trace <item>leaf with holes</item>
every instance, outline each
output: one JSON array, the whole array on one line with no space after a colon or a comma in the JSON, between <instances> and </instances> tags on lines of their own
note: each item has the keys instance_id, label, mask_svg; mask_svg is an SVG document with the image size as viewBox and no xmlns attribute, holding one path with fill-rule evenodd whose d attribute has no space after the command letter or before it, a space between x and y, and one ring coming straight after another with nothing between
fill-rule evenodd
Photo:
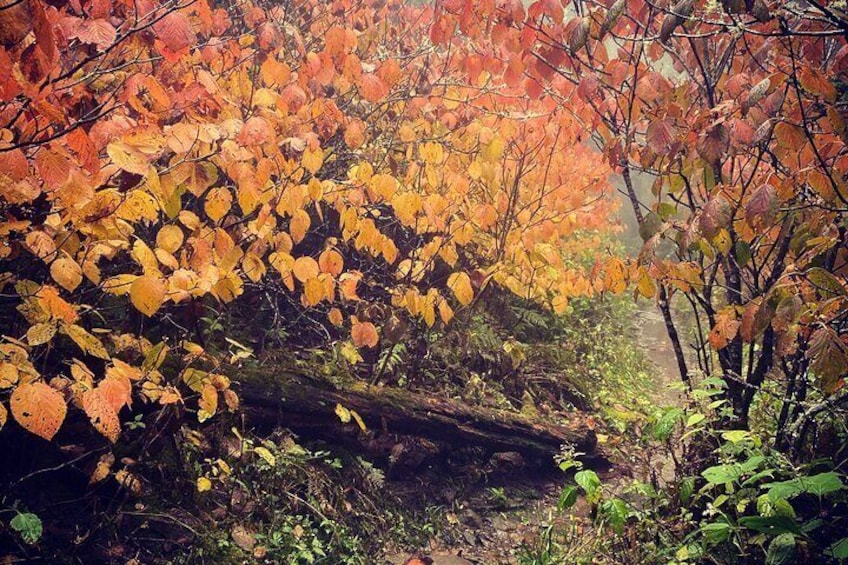
<instances>
[{"instance_id":1,"label":"leaf with holes","mask_svg":"<svg viewBox=\"0 0 848 565\"><path fill-rule=\"evenodd\" d=\"M41 382L20 384L12 394L10 400L10 409L15 420L26 430L47 440L51 440L62 425L67 412L67 406L64 398L60 392Z\"/></svg>"}]
</instances>

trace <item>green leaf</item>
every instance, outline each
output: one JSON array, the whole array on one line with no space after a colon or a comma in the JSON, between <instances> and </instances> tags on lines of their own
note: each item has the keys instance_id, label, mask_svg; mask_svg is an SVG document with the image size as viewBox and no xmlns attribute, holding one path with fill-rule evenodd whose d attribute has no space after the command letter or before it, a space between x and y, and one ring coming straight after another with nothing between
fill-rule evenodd
<instances>
[{"instance_id":1,"label":"green leaf","mask_svg":"<svg viewBox=\"0 0 848 565\"><path fill-rule=\"evenodd\" d=\"M711 485L719 485L729 483L737 480L740 476L738 465L720 465L706 468L701 474Z\"/></svg>"},{"instance_id":2,"label":"green leaf","mask_svg":"<svg viewBox=\"0 0 848 565\"><path fill-rule=\"evenodd\" d=\"M695 481L693 477L686 477L680 482L679 497L681 505L687 505L691 499L692 494L694 490Z\"/></svg>"},{"instance_id":3,"label":"green leaf","mask_svg":"<svg viewBox=\"0 0 848 565\"><path fill-rule=\"evenodd\" d=\"M747 440L751 438L750 432L743 430L731 430L722 433L722 438L734 444L737 444L743 441Z\"/></svg>"},{"instance_id":4,"label":"green leaf","mask_svg":"<svg viewBox=\"0 0 848 565\"><path fill-rule=\"evenodd\" d=\"M572 507L576 503L578 496L578 492L576 487L572 486L567 486L562 492L559 498L557 506L558 510L561 511Z\"/></svg>"},{"instance_id":5,"label":"green leaf","mask_svg":"<svg viewBox=\"0 0 848 565\"><path fill-rule=\"evenodd\" d=\"M831 471L807 477L798 477L794 479L786 481L765 484L761 487L768 490L769 498L776 499L780 498L787 499L805 493L813 494L820 497L840 490L844 488L842 480L839 474Z\"/></svg>"},{"instance_id":6,"label":"green leaf","mask_svg":"<svg viewBox=\"0 0 848 565\"><path fill-rule=\"evenodd\" d=\"M623 533L625 524L629 514L626 503L622 499L616 498L604 501L599 508L599 512L616 533Z\"/></svg>"},{"instance_id":7,"label":"green leaf","mask_svg":"<svg viewBox=\"0 0 848 565\"><path fill-rule=\"evenodd\" d=\"M667 440L671 435L677 422L681 420L684 414L683 410L677 408L673 408L664 411L658 415L653 416L654 420L651 427L651 434L656 440L663 441Z\"/></svg>"},{"instance_id":8,"label":"green leaf","mask_svg":"<svg viewBox=\"0 0 848 565\"><path fill-rule=\"evenodd\" d=\"M803 535L803 533L793 519L783 516L773 516L769 517L753 516L747 516L739 519L739 524L749 529L759 532L774 535L778 535L784 533L792 533L798 535Z\"/></svg>"},{"instance_id":9,"label":"green leaf","mask_svg":"<svg viewBox=\"0 0 848 565\"><path fill-rule=\"evenodd\" d=\"M24 542L30 544L34 544L41 538L43 531L43 527L41 519L37 515L30 513L19 513L9 522L12 529L19 533Z\"/></svg>"},{"instance_id":10,"label":"green leaf","mask_svg":"<svg viewBox=\"0 0 848 565\"><path fill-rule=\"evenodd\" d=\"M826 551L827 554L835 558L840 559L848 559L848 536L838 541L829 547Z\"/></svg>"},{"instance_id":11,"label":"green leaf","mask_svg":"<svg viewBox=\"0 0 848 565\"><path fill-rule=\"evenodd\" d=\"M766 559L766 565L788 565L795 562L796 545L795 536L791 533L784 533L773 538L768 548Z\"/></svg>"},{"instance_id":12,"label":"green leaf","mask_svg":"<svg viewBox=\"0 0 848 565\"><path fill-rule=\"evenodd\" d=\"M738 239L734 247L734 254L739 267L744 267L748 264L752 257L752 253L750 245L748 243Z\"/></svg>"},{"instance_id":13,"label":"green leaf","mask_svg":"<svg viewBox=\"0 0 848 565\"><path fill-rule=\"evenodd\" d=\"M686 422L686 427L691 427L701 422L707 418L703 414L699 413L694 414L690 415Z\"/></svg>"},{"instance_id":14,"label":"green leaf","mask_svg":"<svg viewBox=\"0 0 848 565\"><path fill-rule=\"evenodd\" d=\"M820 290L826 291L835 296L848 296L848 292L838 278L826 270L818 267L813 267L806 272L807 278Z\"/></svg>"},{"instance_id":15,"label":"green leaf","mask_svg":"<svg viewBox=\"0 0 848 565\"><path fill-rule=\"evenodd\" d=\"M732 530L731 525L725 522L716 522L714 523L709 523L702 525L700 529L706 541L715 544L721 543L727 540Z\"/></svg>"},{"instance_id":16,"label":"green leaf","mask_svg":"<svg viewBox=\"0 0 848 565\"><path fill-rule=\"evenodd\" d=\"M601 482L596 473L590 470L583 470L575 473L575 482L586 492L587 498L591 503L597 503L600 499L600 492Z\"/></svg>"}]
</instances>

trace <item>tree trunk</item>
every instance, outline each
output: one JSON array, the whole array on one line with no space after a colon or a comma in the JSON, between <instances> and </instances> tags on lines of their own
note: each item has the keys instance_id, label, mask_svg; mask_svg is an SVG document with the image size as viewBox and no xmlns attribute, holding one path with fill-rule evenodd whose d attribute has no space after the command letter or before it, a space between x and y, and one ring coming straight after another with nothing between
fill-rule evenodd
<instances>
[{"instance_id":1,"label":"tree trunk","mask_svg":"<svg viewBox=\"0 0 848 565\"><path fill-rule=\"evenodd\" d=\"M590 454L596 446L596 436L586 423L586 413L576 413L570 421L560 423L548 420L528 418L520 414L495 409L471 406L460 402L395 388L370 386L357 382L341 385L294 370L287 370L271 376L239 375L242 384L238 389L246 415L253 423L278 425L318 437L338 436L344 428L335 412L337 404L357 413L370 431L409 435L447 444L454 448L481 447L490 452L518 452L526 456L547 458L550 462L562 445L569 445L579 452Z\"/></svg>"}]
</instances>

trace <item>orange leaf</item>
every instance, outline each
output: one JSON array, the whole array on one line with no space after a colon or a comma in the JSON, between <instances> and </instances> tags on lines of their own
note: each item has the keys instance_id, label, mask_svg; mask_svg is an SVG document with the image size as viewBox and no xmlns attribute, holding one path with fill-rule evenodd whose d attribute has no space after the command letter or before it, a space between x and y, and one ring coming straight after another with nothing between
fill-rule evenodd
<instances>
[{"instance_id":1,"label":"orange leaf","mask_svg":"<svg viewBox=\"0 0 848 565\"><path fill-rule=\"evenodd\" d=\"M351 329L351 335L353 343L358 347L375 347L379 341L379 337L375 326L370 322L360 322L354 319L353 325Z\"/></svg>"},{"instance_id":2,"label":"orange leaf","mask_svg":"<svg viewBox=\"0 0 848 565\"><path fill-rule=\"evenodd\" d=\"M737 313L734 307L726 307L717 314L714 325L709 335L710 344L716 349L721 349L727 346L736 336L739 330L741 323L737 318Z\"/></svg>"},{"instance_id":3,"label":"orange leaf","mask_svg":"<svg viewBox=\"0 0 848 565\"><path fill-rule=\"evenodd\" d=\"M318 276L320 272L319 264L311 257L305 256L295 260L292 271L296 279L303 283Z\"/></svg>"},{"instance_id":4,"label":"orange leaf","mask_svg":"<svg viewBox=\"0 0 848 565\"><path fill-rule=\"evenodd\" d=\"M373 74L364 74L361 79L360 86L360 92L365 99L372 103L376 103L383 99L388 93L387 89L379 77Z\"/></svg>"},{"instance_id":5,"label":"orange leaf","mask_svg":"<svg viewBox=\"0 0 848 565\"><path fill-rule=\"evenodd\" d=\"M335 326L340 326L343 322L343 316L341 312L338 308L332 308L328 314L328 318L331 323Z\"/></svg>"},{"instance_id":6,"label":"orange leaf","mask_svg":"<svg viewBox=\"0 0 848 565\"><path fill-rule=\"evenodd\" d=\"M112 408L117 413L125 406L130 404L131 400L131 386L129 378L107 377L98 384L96 388L100 391L100 394L103 398Z\"/></svg>"},{"instance_id":7,"label":"orange leaf","mask_svg":"<svg viewBox=\"0 0 848 565\"><path fill-rule=\"evenodd\" d=\"M83 409L90 419L93 426L99 432L114 443L118 438L120 434L120 421L114 408L102 393L100 387L83 392L82 401Z\"/></svg>"},{"instance_id":8,"label":"orange leaf","mask_svg":"<svg viewBox=\"0 0 848 565\"><path fill-rule=\"evenodd\" d=\"M26 430L47 440L51 440L59 429L65 418L67 411L67 406L61 393L42 382L20 384L12 394L10 400L10 406L13 417Z\"/></svg>"},{"instance_id":9,"label":"orange leaf","mask_svg":"<svg viewBox=\"0 0 848 565\"><path fill-rule=\"evenodd\" d=\"M341 274L343 267L343 258L338 252L332 249L327 249L319 256L319 266L322 272L335 276Z\"/></svg>"}]
</instances>

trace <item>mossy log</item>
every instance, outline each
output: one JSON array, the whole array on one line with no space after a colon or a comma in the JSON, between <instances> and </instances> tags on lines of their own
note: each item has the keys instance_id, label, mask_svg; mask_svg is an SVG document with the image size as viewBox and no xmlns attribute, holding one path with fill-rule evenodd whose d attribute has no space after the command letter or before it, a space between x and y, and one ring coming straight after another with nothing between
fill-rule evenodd
<instances>
[{"instance_id":1,"label":"mossy log","mask_svg":"<svg viewBox=\"0 0 848 565\"><path fill-rule=\"evenodd\" d=\"M581 452L591 455L596 445L596 435L586 424L586 415L577 411L569 421L556 422L551 419L531 418L512 412L469 405L461 402L396 388L371 386L355 381L342 383L307 375L297 369L271 375L242 375L239 391L246 414L256 423L279 425L319 437L336 436L343 426L335 412L337 404L357 413L370 431L421 437L457 448L479 447L491 452L517 452L535 458L551 459L563 445L569 445Z\"/></svg>"}]
</instances>

